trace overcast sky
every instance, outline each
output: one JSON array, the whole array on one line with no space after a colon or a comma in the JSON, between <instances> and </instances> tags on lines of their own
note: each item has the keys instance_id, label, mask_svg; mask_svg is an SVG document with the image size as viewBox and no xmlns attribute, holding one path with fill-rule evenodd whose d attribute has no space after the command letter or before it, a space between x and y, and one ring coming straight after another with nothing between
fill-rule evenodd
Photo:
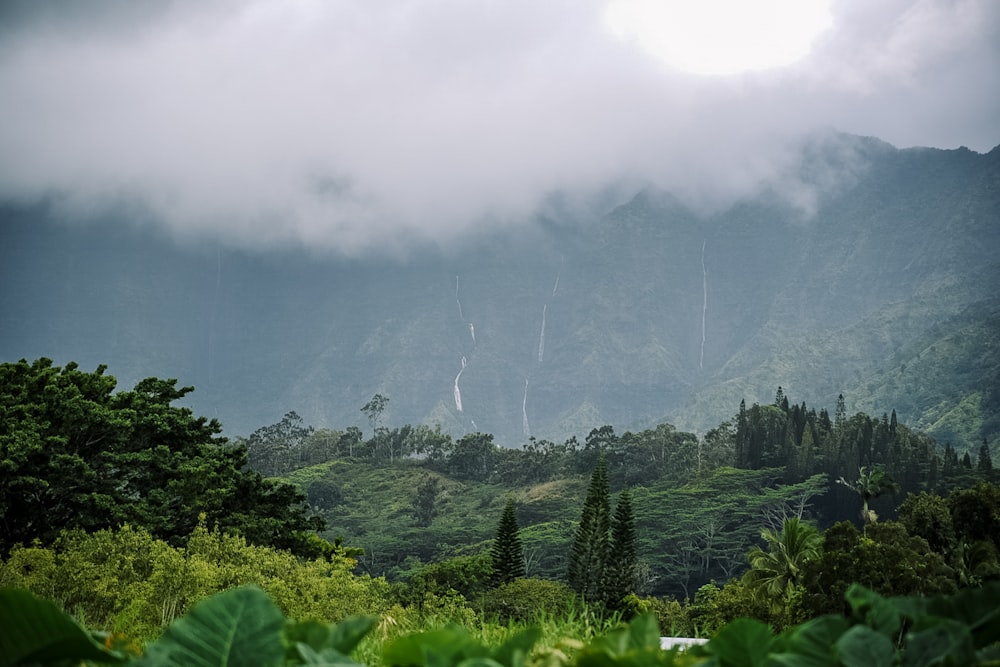
<instances>
[{"instance_id":1,"label":"overcast sky","mask_svg":"<svg viewBox=\"0 0 1000 667\"><path fill-rule=\"evenodd\" d=\"M122 202L147 209L157 219L184 233L208 234L238 244L304 243L354 253L421 235L439 241L486 224L511 224L528 216L553 191L583 196L612 182L653 183L695 202L744 195L787 169L796 142L813 132L832 129L881 138L895 145L988 150L1000 142L1000 3L995 0L831 0L828 27L815 38L809 55L785 67L732 75L685 74L649 54L638 34L609 29L607 1L589 0L196 0L176 2L4 0L0 7L0 199L27 202L55 195L66 217L99 217ZM718 30L742 31L748 20L718 10Z\"/></svg>"}]
</instances>

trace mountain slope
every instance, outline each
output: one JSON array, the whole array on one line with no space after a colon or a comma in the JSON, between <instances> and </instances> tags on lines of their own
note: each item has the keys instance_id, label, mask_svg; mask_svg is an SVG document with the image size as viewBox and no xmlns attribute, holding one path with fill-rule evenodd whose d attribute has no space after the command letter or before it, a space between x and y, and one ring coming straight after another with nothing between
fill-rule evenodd
<instances>
[{"instance_id":1,"label":"mountain slope","mask_svg":"<svg viewBox=\"0 0 1000 667\"><path fill-rule=\"evenodd\" d=\"M685 429L706 430L731 414L740 400L769 402L780 384L813 405L833 405L842 391L850 407L878 413L897 408L908 423L926 425L964 447L997 435L997 290L1000 280L1000 148L982 156L967 150L897 149L872 139L834 135L818 139L804 150L799 168L786 182L715 214L700 215L666 193L646 189L593 222L545 219L509 231L496 231L448 249L420 249L404 260L343 260L290 250L262 254L211 244L178 243L120 218L89 226L65 226L46 205L0 209L0 359L46 356L91 367L106 362L126 386L148 375L175 377L197 388L190 401L200 413L219 417L231 433L246 433L294 409L315 426L362 424L360 408L377 391L389 396L386 423L435 422L450 432L489 431L503 444L523 442L529 434L558 440L609 422L624 431L667 420Z\"/></svg>"}]
</instances>

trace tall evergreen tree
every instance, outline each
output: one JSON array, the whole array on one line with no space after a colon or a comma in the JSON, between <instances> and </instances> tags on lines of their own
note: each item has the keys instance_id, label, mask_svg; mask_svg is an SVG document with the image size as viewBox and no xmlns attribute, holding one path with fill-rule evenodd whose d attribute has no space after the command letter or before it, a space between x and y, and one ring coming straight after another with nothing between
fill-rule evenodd
<instances>
[{"instance_id":1,"label":"tall evergreen tree","mask_svg":"<svg viewBox=\"0 0 1000 667\"><path fill-rule=\"evenodd\" d=\"M837 400L836 406L834 427L839 432L843 430L847 423L846 403L843 394L839 394Z\"/></svg>"},{"instance_id":2,"label":"tall evergreen tree","mask_svg":"<svg viewBox=\"0 0 1000 667\"><path fill-rule=\"evenodd\" d=\"M987 440L984 438L983 442L979 449L977 465L977 469L985 475L988 480L992 478L993 467L990 449Z\"/></svg>"},{"instance_id":3,"label":"tall evergreen tree","mask_svg":"<svg viewBox=\"0 0 1000 667\"><path fill-rule=\"evenodd\" d=\"M610 544L611 511L610 506L610 492L607 474L607 464L602 453L594 469L578 527L576 531L568 569L568 579L570 587L579 595L589 602L598 601L603 591Z\"/></svg>"},{"instance_id":4,"label":"tall evergreen tree","mask_svg":"<svg viewBox=\"0 0 1000 667\"><path fill-rule=\"evenodd\" d=\"M602 596L609 609L621 609L624 598L635 591L638 563L636 547L636 534L631 495L630 490L626 489L620 492L611 524L610 554L607 565L605 589Z\"/></svg>"},{"instance_id":5,"label":"tall evergreen tree","mask_svg":"<svg viewBox=\"0 0 1000 667\"><path fill-rule=\"evenodd\" d=\"M516 517L514 500L509 497L504 508L491 551L492 567L491 584L496 587L525 576L525 569L522 543L519 536L519 528Z\"/></svg>"}]
</instances>

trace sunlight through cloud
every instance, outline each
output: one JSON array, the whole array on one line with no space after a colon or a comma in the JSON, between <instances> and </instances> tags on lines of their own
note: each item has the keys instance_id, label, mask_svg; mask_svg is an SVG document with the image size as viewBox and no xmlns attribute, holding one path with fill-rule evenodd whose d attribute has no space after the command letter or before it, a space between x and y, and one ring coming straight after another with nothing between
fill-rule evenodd
<instances>
[{"instance_id":1,"label":"sunlight through cloud","mask_svg":"<svg viewBox=\"0 0 1000 667\"><path fill-rule=\"evenodd\" d=\"M751 3L740 0L702 0L698 2L683 0L613 0L606 6L605 23L612 33L622 39L633 40L647 53L676 69L699 75L727 75L787 66L807 56L818 36L831 27L833 22L828 0L763 0Z\"/></svg>"}]
</instances>

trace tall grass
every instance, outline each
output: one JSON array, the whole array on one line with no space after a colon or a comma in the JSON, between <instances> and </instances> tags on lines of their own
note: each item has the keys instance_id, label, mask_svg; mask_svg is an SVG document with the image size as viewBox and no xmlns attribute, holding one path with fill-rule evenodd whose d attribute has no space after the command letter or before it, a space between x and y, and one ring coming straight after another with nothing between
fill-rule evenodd
<instances>
[{"instance_id":1,"label":"tall grass","mask_svg":"<svg viewBox=\"0 0 1000 667\"><path fill-rule=\"evenodd\" d=\"M391 616L383 617L376 630L360 644L354 656L360 662L367 665L382 665L382 648L396 638L415 632L427 632L443 628L450 625L463 625L473 638L492 648L498 647L513 636L531 627L541 628L541 636L531 654L536 659L553 658L544 662L561 663L560 657L568 659L580 648L595 638L604 635L624 622L620 614L601 614L591 607L584 606L564 614L556 615L541 611L528 620L511 620L503 621L497 618L483 618L477 615L472 622L458 623L442 616L428 617L417 628L410 620L397 619Z\"/></svg>"}]
</instances>

